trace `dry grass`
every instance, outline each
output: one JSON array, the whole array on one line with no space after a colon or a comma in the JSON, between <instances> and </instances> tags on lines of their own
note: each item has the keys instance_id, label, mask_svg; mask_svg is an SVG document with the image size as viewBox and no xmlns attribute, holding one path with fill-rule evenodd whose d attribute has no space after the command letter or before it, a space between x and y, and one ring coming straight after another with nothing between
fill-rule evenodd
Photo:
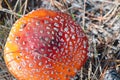
<instances>
[{"instance_id":1,"label":"dry grass","mask_svg":"<svg viewBox=\"0 0 120 80\"><path fill-rule=\"evenodd\" d=\"M63 12L70 14L77 23L81 25L82 28L85 32L89 40L89 57L86 63L83 68L79 71L78 72L75 77L75 80L103 80L103 79L107 80L111 80L115 79L116 80L120 80L120 0L94 0L0 0L0 80L14 80L14 78L8 71L5 65L3 57L3 52L6 39L11 28L13 24L17 19L34 9L40 8L44 8L48 9L55 10Z\"/></svg>"}]
</instances>

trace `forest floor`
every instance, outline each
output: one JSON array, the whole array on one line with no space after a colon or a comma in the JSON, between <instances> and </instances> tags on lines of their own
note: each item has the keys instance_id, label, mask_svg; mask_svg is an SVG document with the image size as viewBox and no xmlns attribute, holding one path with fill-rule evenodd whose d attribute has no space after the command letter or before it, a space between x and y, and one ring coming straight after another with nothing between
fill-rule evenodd
<instances>
[{"instance_id":1,"label":"forest floor","mask_svg":"<svg viewBox=\"0 0 120 80\"><path fill-rule=\"evenodd\" d=\"M21 14L22 16L35 9L42 8L44 8L59 11L66 13L67 13L72 16L75 21L80 25L86 34L89 40L89 51L88 56L89 56L87 61L83 68L79 71L78 72L74 78L74 80L120 80L120 0L0 0L0 80L15 80L15 79L9 72L5 64L3 57L4 50L4 46L10 30L15 21L20 18Z\"/></svg>"}]
</instances>

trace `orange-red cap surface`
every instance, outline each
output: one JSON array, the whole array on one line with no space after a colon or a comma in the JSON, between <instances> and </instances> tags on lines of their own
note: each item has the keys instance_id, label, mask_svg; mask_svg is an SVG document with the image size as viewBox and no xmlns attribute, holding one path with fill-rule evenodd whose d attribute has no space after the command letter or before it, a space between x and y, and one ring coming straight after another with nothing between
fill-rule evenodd
<instances>
[{"instance_id":1,"label":"orange-red cap surface","mask_svg":"<svg viewBox=\"0 0 120 80\"><path fill-rule=\"evenodd\" d=\"M87 58L88 46L87 38L84 33L80 26L74 22L71 17L67 14L60 12L53 11L44 9L39 9L31 12L24 16L18 20L16 22L13 26L11 30L5 46L4 53L4 58L7 66L10 72L19 80L70 80L70 78L74 77L77 71L78 70L82 67L85 62Z\"/></svg>"}]
</instances>

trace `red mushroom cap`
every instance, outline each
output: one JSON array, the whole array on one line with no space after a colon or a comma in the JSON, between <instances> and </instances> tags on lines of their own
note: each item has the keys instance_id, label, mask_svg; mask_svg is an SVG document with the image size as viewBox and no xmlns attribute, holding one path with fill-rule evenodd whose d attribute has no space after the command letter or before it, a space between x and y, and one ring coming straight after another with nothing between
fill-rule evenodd
<instances>
[{"instance_id":1,"label":"red mushroom cap","mask_svg":"<svg viewBox=\"0 0 120 80\"><path fill-rule=\"evenodd\" d=\"M61 12L57 12L49 10L42 9L38 9L29 13L18 20L16 22L13 26L10 33L5 46L4 54L4 58L7 66L10 72L19 80L68 80L76 74L77 70L79 70L83 65L86 62L88 49L88 40L80 26L73 21L71 17L67 14Z\"/></svg>"}]
</instances>

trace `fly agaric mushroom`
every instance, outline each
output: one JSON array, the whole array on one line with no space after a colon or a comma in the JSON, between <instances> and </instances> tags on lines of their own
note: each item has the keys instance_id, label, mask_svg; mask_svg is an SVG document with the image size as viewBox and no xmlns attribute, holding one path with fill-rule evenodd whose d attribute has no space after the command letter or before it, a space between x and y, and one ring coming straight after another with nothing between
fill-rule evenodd
<instances>
[{"instance_id":1,"label":"fly agaric mushroom","mask_svg":"<svg viewBox=\"0 0 120 80\"><path fill-rule=\"evenodd\" d=\"M4 54L4 58L7 66L10 72L19 80L70 80L83 65L85 62L87 58L88 46L87 38L84 33L80 26L73 21L71 17L67 14L60 12L43 9L39 9L29 13L18 20L16 22L13 26L10 33L5 46Z\"/></svg>"}]
</instances>

